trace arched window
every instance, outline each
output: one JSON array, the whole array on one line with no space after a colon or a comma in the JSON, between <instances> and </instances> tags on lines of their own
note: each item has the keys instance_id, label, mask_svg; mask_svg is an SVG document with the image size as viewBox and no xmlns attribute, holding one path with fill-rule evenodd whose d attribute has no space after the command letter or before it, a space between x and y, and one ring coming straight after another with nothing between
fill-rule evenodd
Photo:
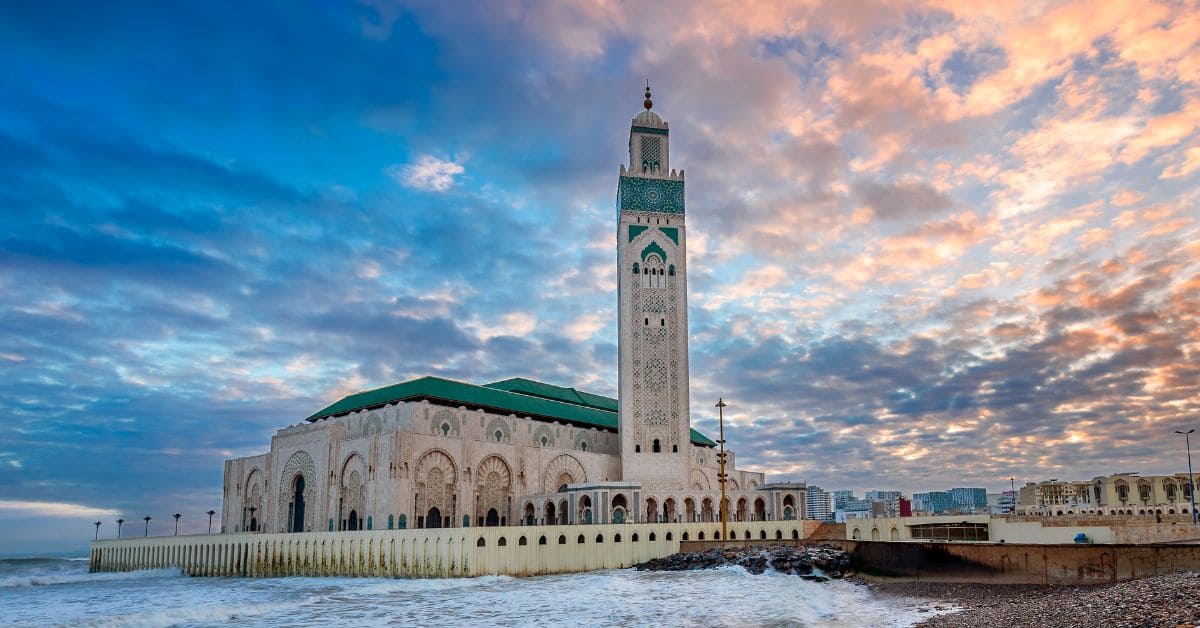
<instances>
[{"instance_id":1,"label":"arched window","mask_svg":"<svg viewBox=\"0 0 1200 628\"><path fill-rule=\"evenodd\" d=\"M673 533L669 531L666 534L666 540L669 541L673 540Z\"/></svg>"},{"instance_id":2,"label":"arched window","mask_svg":"<svg viewBox=\"0 0 1200 628\"><path fill-rule=\"evenodd\" d=\"M649 535L649 541L653 542L656 541L656 534L652 531Z\"/></svg>"},{"instance_id":3,"label":"arched window","mask_svg":"<svg viewBox=\"0 0 1200 628\"><path fill-rule=\"evenodd\" d=\"M655 454L661 452L661 445L659 439L654 439L652 445L652 450Z\"/></svg>"},{"instance_id":4,"label":"arched window","mask_svg":"<svg viewBox=\"0 0 1200 628\"><path fill-rule=\"evenodd\" d=\"M498 546L503 547L507 546L506 538L504 537L500 537L498 541Z\"/></svg>"},{"instance_id":5,"label":"arched window","mask_svg":"<svg viewBox=\"0 0 1200 628\"><path fill-rule=\"evenodd\" d=\"M685 531L682 535L681 540L685 541L689 540L689 533Z\"/></svg>"},{"instance_id":6,"label":"arched window","mask_svg":"<svg viewBox=\"0 0 1200 628\"><path fill-rule=\"evenodd\" d=\"M619 543L622 541L621 536L619 533L614 535L614 541L615 543Z\"/></svg>"},{"instance_id":7,"label":"arched window","mask_svg":"<svg viewBox=\"0 0 1200 628\"><path fill-rule=\"evenodd\" d=\"M519 539L518 545L521 546L526 546L527 544L527 540L525 536L520 536Z\"/></svg>"},{"instance_id":8,"label":"arched window","mask_svg":"<svg viewBox=\"0 0 1200 628\"><path fill-rule=\"evenodd\" d=\"M678 446L677 444L673 444L672 447L672 453L678 453Z\"/></svg>"},{"instance_id":9,"label":"arched window","mask_svg":"<svg viewBox=\"0 0 1200 628\"><path fill-rule=\"evenodd\" d=\"M641 451L640 445L635 445L635 453L640 453Z\"/></svg>"},{"instance_id":10,"label":"arched window","mask_svg":"<svg viewBox=\"0 0 1200 628\"><path fill-rule=\"evenodd\" d=\"M577 544L583 544L585 543L585 539L584 535L580 534L577 539Z\"/></svg>"},{"instance_id":11,"label":"arched window","mask_svg":"<svg viewBox=\"0 0 1200 628\"><path fill-rule=\"evenodd\" d=\"M565 535L560 535L558 539L558 544L566 544L567 541Z\"/></svg>"},{"instance_id":12,"label":"arched window","mask_svg":"<svg viewBox=\"0 0 1200 628\"><path fill-rule=\"evenodd\" d=\"M477 541L476 546L479 547L484 547L486 546L486 542L484 538L480 537Z\"/></svg>"},{"instance_id":13,"label":"arched window","mask_svg":"<svg viewBox=\"0 0 1200 628\"><path fill-rule=\"evenodd\" d=\"M631 538L632 542L638 542L639 540L639 535L636 533L634 533Z\"/></svg>"}]
</instances>

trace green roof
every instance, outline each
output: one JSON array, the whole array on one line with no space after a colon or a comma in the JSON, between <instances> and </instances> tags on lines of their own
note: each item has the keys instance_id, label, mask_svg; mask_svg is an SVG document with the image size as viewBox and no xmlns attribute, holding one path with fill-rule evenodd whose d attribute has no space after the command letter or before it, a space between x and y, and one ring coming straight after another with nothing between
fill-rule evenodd
<instances>
[{"instance_id":1,"label":"green roof","mask_svg":"<svg viewBox=\"0 0 1200 628\"><path fill-rule=\"evenodd\" d=\"M516 414L542 420L560 421L616 431L618 400L566 387L561 387L522 378L513 378L481 386L437 377L428 376L413 380L350 395L308 417L308 422L397 402L425 399L450 405L476 407L502 414ZM715 442L693 429L690 434L692 442L699 445L713 447Z\"/></svg>"}]
</instances>

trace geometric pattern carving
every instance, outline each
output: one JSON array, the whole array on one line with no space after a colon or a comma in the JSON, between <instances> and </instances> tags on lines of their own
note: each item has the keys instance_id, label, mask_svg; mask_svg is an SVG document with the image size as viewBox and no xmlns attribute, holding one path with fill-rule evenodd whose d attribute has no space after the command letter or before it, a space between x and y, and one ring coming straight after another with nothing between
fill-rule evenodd
<instances>
[{"instance_id":1,"label":"geometric pattern carving","mask_svg":"<svg viewBox=\"0 0 1200 628\"><path fill-rule=\"evenodd\" d=\"M442 408L431 416L430 425L430 429L431 433L444 436L457 437L460 435L460 425L459 418L452 412L447 409Z\"/></svg>"},{"instance_id":2,"label":"geometric pattern carving","mask_svg":"<svg viewBox=\"0 0 1200 628\"><path fill-rule=\"evenodd\" d=\"M316 529L312 526L314 512L317 508L316 497L316 482L317 478L314 461L308 453L302 450L293 454L285 464L278 483L279 499L278 523L276 530L283 530L287 528L288 522L288 506L292 501L296 478L301 475L304 479L304 486L303 495L306 507L302 530Z\"/></svg>"},{"instance_id":3,"label":"geometric pattern carving","mask_svg":"<svg viewBox=\"0 0 1200 628\"><path fill-rule=\"evenodd\" d=\"M692 469L691 476L689 484L693 490L702 490L704 491L711 490L711 486L707 476L701 469Z\"/></svg>"},{"instance_id":4,"label":"geometric pattern carving","mask_svg":"<svg viewBox=\"0 0 1200 628\"><path fill-rule=\"evenodd\" d=\"M443 451L434 449L427 452L418 460L416 474L416 513L422 517L432 508L437 507L443 517L453 516L455 488L457 484L457 470L450 456Z\"/></svg>"},{"instance_id":5,"label":"geometric pattern carving","mask_svg":"<svg viewBox=\"0 0 1200 628\"><path fill-rule=\"evenodd\" d=\"M490 509L495 509L500 518L509 518L508 508L511 495L511 472L508 464L500 456L490 455L478 464L474 475L477 481L476 492L477 507L476 512L476 517L486 517Z\"/></svg>"},{"instance_id":6,"label":"geometric pattern carving","mask_svg":"<svg viewBox=\"0 0 1200 628\"><path fill-rule=\"evenodd\" d=\"M342 467L340 480L341 518L346 519L351 511L355 511L357 518L362 520L366 515L365 511L366 503L366 489L365 482L366 470L363 458L356 453L350 453Z\"/></svg>"},{"instance_id":7,"label":"geometric pattern carving","mask_svg":"<svg viewBox=\"0 0 1200 628\"><path fill-rule=\"evenodd\" d=\"M549 461L543 475L543 493L554 493L558 491L560 486L565 484L586 482L587 478L582 464L575 458L568 454L562 454Z\"/></svg>"},{"instance_id":8,"label":"geometric pattern carving","mask_svg":"<svg viewBox=\"0 0 1200 628\"><path fill-rule=\"evenodd\" d=\"M619 178L618 201L621 210L680 214L684 214L684 184L683 180L646 178L623 176Z\"/></svg>"}]
</instances>

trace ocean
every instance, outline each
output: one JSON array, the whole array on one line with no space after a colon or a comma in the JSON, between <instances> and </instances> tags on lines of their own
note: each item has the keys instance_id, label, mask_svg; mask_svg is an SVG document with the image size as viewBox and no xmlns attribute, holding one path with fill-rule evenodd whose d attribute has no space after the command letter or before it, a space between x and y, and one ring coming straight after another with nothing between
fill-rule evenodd
<instances>
[{"instance_id":1,"label":"ocean","mask_svg":"<svg viewBox=\"0 0 1200 628\"><path fill-rule=\"evenodd\" d=\"M692 572L640 572L629 569L523 578L492 576L464 579L306 578L298 577L258 579L189 577L174 569L88 574L86 559L31 558L0 560L0 626L274 626L385 625L510 626L545 625L626 626L909 626L931 615L930 602L873 595L865 586L845 581L818 583L772 572L755 576L736 566Z\"/></svg>"}]
</instances>

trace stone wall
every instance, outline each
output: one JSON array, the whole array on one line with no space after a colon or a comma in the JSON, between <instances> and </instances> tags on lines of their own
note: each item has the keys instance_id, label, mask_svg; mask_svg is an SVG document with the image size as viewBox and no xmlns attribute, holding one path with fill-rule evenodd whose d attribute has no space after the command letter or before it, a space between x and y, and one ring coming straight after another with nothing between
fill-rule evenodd
<instances>
[{"instance_id":1,"label":"stone wall","mask_svg":"<svg viewBox=\"0 0 1200 628\"><path fill-rule=\"evenodd\" d=\"M1200 569L1200 545L1178 544L1135 545L1131 544L1097 545L1000 544L996 543L904 543L861 541L841 541L841 546L851 554L854 568L873 575L906 577L932 581L1080 585L1119 582L1176 571Z\"/></svg>"},{"instance_id":2,"label":"stone wall","mask_svg":"<svg viewBox=\"0 0 1200 628\"><path fill-rule=\"evenodd\" d=\"M364 576L387 577L465 577L494 574L521 576L625 567L678 552L681 541L719 536L721 524L637 524L530 526L294 533L290 534L245 533L99 540L91 543L90 566L92 571L127 571L175 566L193 576ZM729 524L730 536L745 540L780 539L803 535L807 521L765 521Z\"/></svg>"}]
</instances>

